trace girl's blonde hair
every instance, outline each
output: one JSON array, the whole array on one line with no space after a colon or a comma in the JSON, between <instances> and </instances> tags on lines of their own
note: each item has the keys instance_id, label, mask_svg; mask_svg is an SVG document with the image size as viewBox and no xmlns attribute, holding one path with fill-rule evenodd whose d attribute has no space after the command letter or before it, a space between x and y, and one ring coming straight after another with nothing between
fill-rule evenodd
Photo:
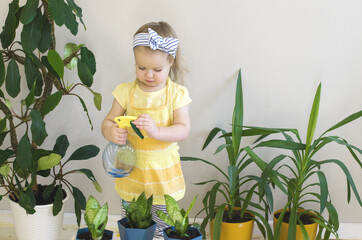
<instances>
[{"instance_id":1,"label":"girl's blonde hair","mask_svg":"<svg viewBox=\"0 0 362 240\"><path fill-rule=\"evenodd\" d=\"M186 81L185 80L185 75L187 72L187 67L182 55L180 48L180 43L177 49L175 60L171 55L168 55L169 61L173 63L170 70L170 78L174 81L180 84L185 85ZM160 22L151 22L144 25L140 27L134 35L136 35L140 33L148 33L148 28L150 28L156 32L159 35L164 38L168 37L169 38L177 38L177 36L175 32L171 26L167 23L162 21Z\"/></svg>"}]
</instances>

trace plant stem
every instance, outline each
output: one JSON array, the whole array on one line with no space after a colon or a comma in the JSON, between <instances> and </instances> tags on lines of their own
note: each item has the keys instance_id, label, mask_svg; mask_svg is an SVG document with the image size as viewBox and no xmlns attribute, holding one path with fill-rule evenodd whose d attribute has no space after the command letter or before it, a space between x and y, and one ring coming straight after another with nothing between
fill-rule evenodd
<instances>
[{"instance_id":1,"label":"plant stem","mask_svg":"<svg viewBox=\"0 0 362 240\"><path fill-rule=\"evenodd\" d=\"M0 108L7 118L8 118L10 126L10 131L11 145L15 153L17 150L18 143L17 136L15 129L15 126L13 120L13 116L11 112L4 102L0 99Z\"/></svg>"}]
</instances>

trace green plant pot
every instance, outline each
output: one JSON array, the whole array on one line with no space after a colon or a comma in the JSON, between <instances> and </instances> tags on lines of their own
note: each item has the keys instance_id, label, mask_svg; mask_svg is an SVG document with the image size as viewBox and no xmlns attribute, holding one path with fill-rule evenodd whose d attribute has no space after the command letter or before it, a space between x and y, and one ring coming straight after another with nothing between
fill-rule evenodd
<instances>
[{"instance_id":1,"label":"green plant pot","mask_svg":"<svg viewBox=\"0 0 362 240\"><path fill-rule=\"evenodd\" d=\"M127 228L123 225L130 221L126 218L124 218L116 222L117 223L121 239L124 240L153 240L154 235L156 228L156 224L153 220L151 226L145 229L139 229Z\"/></svg>"}]
</instances>

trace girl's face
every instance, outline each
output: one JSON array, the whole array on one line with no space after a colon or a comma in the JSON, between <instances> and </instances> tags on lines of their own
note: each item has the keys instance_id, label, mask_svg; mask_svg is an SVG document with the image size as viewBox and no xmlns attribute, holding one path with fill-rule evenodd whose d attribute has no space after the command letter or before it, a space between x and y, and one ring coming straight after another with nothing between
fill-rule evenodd
<instances>
[{"instance_id":1,"label":"girl's face","mask_svg":"<svg viewBox=\"0 0 362 240\"><path fill-rule=\"evenodd\" d=\"M134 48L134 53L136 65L136 73L139 83L141 89L147 92L151 92L160 90L165 87L166 83L172 64L169 60L168 54L159 50L152 50L147 47L139 46Z\"/></svg>"}]
</instances>

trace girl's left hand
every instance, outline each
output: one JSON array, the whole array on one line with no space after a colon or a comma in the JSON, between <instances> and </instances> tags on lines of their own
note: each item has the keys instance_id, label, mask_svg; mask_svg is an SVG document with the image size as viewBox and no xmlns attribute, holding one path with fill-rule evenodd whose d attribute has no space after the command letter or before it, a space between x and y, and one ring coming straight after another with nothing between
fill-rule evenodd
<instances>
[{"instance_id":1,"label":"girl's left hand","mask_svg":"<svg viewBox=\"0 0 362 240\"><path fill-rule=\"evenodd\" d=\"M135 120L133 122L136 126L137 128L145 130L146 132L149 137L157 139L157 134L158 136L159 129L156 125L154 121L150 116L146 114L142 114Z\"/></svg>"}]
</instances>

